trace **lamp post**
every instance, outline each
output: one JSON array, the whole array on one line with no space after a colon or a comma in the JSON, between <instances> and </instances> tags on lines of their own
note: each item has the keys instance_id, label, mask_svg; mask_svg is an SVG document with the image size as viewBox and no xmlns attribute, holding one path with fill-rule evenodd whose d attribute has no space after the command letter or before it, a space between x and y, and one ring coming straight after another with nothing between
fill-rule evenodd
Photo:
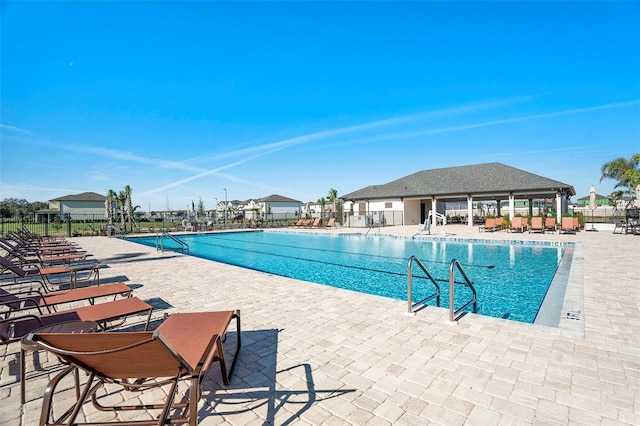
<instances>
[{"instance_id":1,"label":"lamp post","mask_svg":"<svg viewBox=\"0 0 640 426\"><path fill-rule=\"evenodd\" d=\"M218 198L216 197L214 197L215 201L215 218L216 222L218 218L217 211L218 213Z\"/></svg>"},{"instance_id":2,"label":"lamp post","mask_svg":"<svg viewBox=\"0 0 640 426\"><path fill-rule=\"evenodd\" d=\"M228 205L227 198L227 190L228 189L224 188L225 197L225 201L224 218L224 226L226 230L227 216L227 203Z\"/></svg>"}]
</instances>

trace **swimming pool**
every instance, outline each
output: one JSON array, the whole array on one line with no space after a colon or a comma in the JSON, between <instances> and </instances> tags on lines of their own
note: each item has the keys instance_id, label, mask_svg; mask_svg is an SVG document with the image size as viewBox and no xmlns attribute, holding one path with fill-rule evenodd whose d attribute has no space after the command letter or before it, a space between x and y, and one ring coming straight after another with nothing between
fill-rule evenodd
<instances>
[{"instance_id":1,"label":"swimming pool","mask_svg":"<svg viewBox=\"0 0 640 426\"><path fill-rule=\"evenodd\" d=\"M462 265L465 272L476 288L478 299L478 314L524 322L533 323L564 253L564 247L520 243L454 242L431 239L414 239L385 236L365 236L361 234L311 234L259 231L206 234L180 235L179 239L188 244L191 255L220 262L296 279L402 300L407 300L407 264L411 256L418 257L441 287L441 306L448 307L448 281L450 260L456 258ZM413 267L413 297L414 303L433 293L434 287L419 268ZM456 308L470 299L470 291L464 286L456 286L455 303ZM129 241L156 247L156 236L130 238ZM177 249L178 244L165 237L164 248Z\"/></svg>"}]
</instances>

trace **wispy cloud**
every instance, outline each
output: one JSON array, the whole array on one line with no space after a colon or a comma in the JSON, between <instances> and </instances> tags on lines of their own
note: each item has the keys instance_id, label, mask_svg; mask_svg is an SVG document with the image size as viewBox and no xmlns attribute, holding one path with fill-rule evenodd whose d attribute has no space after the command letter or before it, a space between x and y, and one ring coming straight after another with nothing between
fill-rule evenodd
<instances>
[{"instance_id":1,"label":"wispy cloud","mask_svg":"<svg viewBox=\"0 0 640 426\"><path fill-rule=\"evenodd\" d=\"M7 131L25 134L29 134L31 133L27 130L13 126L1 123L0 124L0 130L3 131Z\"/></svg>"},{"instance_id":2,"label":"wispy cloud","mask_svg":"<svg viewBox=\"0 0 640 426\"><path fill-rule=\"evenodd\" d=\"M147 191L142 195L149 195L182 185L191 181L215 174L219 172L296 145L343 135L355 133L380 128L389 127L405 123L417 121L444 115L466 113L489 109L530 100L536 96L517 97L471 104L457 107L445 108L440 110L386 119L335 129L312 133L283 140L224 153L224 157L241 156L254 153L254 155L214 169L203 171L193 176ZM219 156L212 156L210 160Z\"/></svg>"}]
</instances>

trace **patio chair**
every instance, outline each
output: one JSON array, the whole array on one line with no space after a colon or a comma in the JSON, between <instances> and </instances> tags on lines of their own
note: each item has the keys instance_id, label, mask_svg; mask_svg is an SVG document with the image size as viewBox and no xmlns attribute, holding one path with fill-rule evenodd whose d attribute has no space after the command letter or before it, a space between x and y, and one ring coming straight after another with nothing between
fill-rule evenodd
<instances>
[{"instance_id":1,"label":"patio chair","mask_svg":"<svg viewBox=\"0 0 640 426\"><path fill-rule=\"evenodd\" d=\"M529 229L529 233L536 232L544 233L545 230L543 224L543 218L539 216L537 216L531 218L531 224Z\"/></svg>"},{"instance_id":2,"label":"patio chair","mask_svg":"<svg viewBox=\"0 0 640 426\"><path fill-rule=\"evenodd\" d=\"M292 226L297 227L303 226L302 225L304 220L303 219L299 219L299 220L292 225Z\"/></svg>"},{"instance_id":3,"label":"patio chair","mask_svg":"<svg viewBox=\"0 0 640 426\"><path fill-rule=\"evenodd\" d=\"M57 312L42 315L28 314L4 319L0 319L0 344L7 344L15 341L22 340L32 332L43 327L57 325L72 322L84 321L93 322L102 330L107 330L122 325L129 316L146 314L144 330L147 330L152 312L152 306L136 297L129 297L123 299ZM33 345L21 345L20 360L21 403L25 401L25 380L26 363L25 356L26 350L34 350Z\"/></svg>"},{"instance_id":4,"label":"patio chair","mask_svg":"<svg viewBox=\"0 0 640 426\"><path fill-rule=\"evenodd\" d=\"M10 244L0 238L0 249L5 251L8 254L4 257L9 257L16 263L23 265L38 263L42 266L63 263L69 263L85 261L89 254L85 252L79 253L54 252L48 255L41 252L28 253L24 253L18 250Z\"/></svg>"},{"instance_id":5,"label":"patio chair","mask_svg":"<svg viewBox=\"0 0 640 426\"><path fill-rule=\"evenodd\" d=\"M523 220L524 218L517 216L519 217L516 217L512 218L511 223L509 227L509 231L514 232L524 232L525 225Z\"/></svg>"},{"instance_id":6,"label":"patio chair","mask_svg":"<svg viewBox=\"0 0 640 426\"><path fill-rule=\"evenodd\" d=\"M568 234L568 233L572 234L576 234L576 229L574 219L573 217L562 217L561 220L561 224L560 233Z\"/></svg>"},{"instance_id":7,"label":"patio chair","mask_svg":"<svg viewBox=\"0 0 640 426\"><path fill-rule=\"evenodd\" d=\"M101 266L98 262L88 262L69 265L63 265L41 268L35 265L31 265L25 269L5 257L0 256L0 272L10 271L13 275L14 283L39 282L42 286L45 292L53 291L47 285L54 285L69 284L70 288L76 288L78 279L76 275L80 272L89 272L89 275L82 280L85 281L93 278L93 282L99 285L99 270ZM68 281L62 281L54 283L49 279L52 277L59 277L66 274L70 274Z\"/></svg>"},{"instance_id":8,"label":"patio chair","mask_svg":"<svg viewBox=\"0 0 640 426\"><path fill-rule=\"evenodd\" d=\"M323 227L322 222L322 218L316 218L313 223L312 227L318 228Z\"/></svg>"},{"instance_id":9,"label":"patio chair","mask_svg":"<svg viewBox=\"0 0 640 426\"><path fill-rule=\"evenodd\" d=\"M57 311L57 305L83 301L88 301L91 305L95 304L95 299L113 296L114 300L119 296L126 297L130 297L132 292L131 288L122 282L99 286L85 287L77 289L56 291L57 292L46 293L33 289L27 291L13 292L0 287L0 306L4 306L5 310L0 310L0 316L5 316L10 313L14 314L20 311L37 310L40 315Z\"/></svg>"},{"instance_id":10,"label":"patio chair","mask_svg":"<svg viewBox=\"0 0 640 426\"><path fill-rule=\"evenodd\" d=\"M557 230L556 219L555 217L549 217L545 218L545 231L549 231L554 232Z\"/></svg>"},{"instance_id":11,"label":"patio chair","mask_svg":"<svg viewBox=\"0 0 640 426\"><path fill-rule=\"evenodd\" d=\"M335 218L331 217L328 221L326 225L325 226L329 228L330 227L336 226L335 225Z\"/></svg>"},{"instance_id":12,"label":"patio chair","mask_svg":"<svg viewBox=\"0 0 640 426\"><path fill-rule=\"evenodd\" d=\"M312 220L313 219L308 219L304 220L304 221L302 225L302 227L306 227L304 228L311 226Z\"/></svg>"},{"instance_id":13,"label":"patio chair","mask_svg":"<svg viewBox=\"0 0 640 426\"><path fill-rule=\"evenodd\" d=\"M479 227L479 231L482 232L482 231L487 232L492 232L496 230L495 222L495 218L487 218L486 220L485 218L485 223Z\"/></svg>"},{"instance_id":14,"label":"patio chair","mask_svg":"<svg viewBox=\"0 0 640 426\"><path fill-rule=\"evenodd\" d=\"M49 351L70 364L69 366L52 379L45 391L40 420L40 425L61 424L74 424L84 404L90 400L95 408L101 411L159 410L151 419L132 420L125 422L130 425L158 425L170 423L183 423L198 425L198 402L202 395L201 384L213 362L219 363L223 383L228 386L241 346L240 311L220 311L218 312L180 313L171 315L153 332L124 332L75 334L53 333L34 333L28 337L42 349ZM163 403L153 404L140 404L146 398L135 395L134 403L126 406L126 401L115 406L104 406L95 394L108 383L110 394L117 390L112 384L121 385L124 391L142 391L170 385ZM87 372L89 376L80 395L69 409L62 413L54 404L55 391L62 379L74 371L76 367ZM234 318L236 323L236 348L231 365L227 371L223 346L229 325ZM186 396L178 395L180 382L187 382L189 386ZM163 391L151 395L164 395ZM67 406L68 400L62 403Z\"/></svg>"},{"instance_id":15,"label":"patio chair","mask_svg":"<svg viewBox=\"0 0 640 426\"><path fill-rule=\"evenodd\" d=\"M614 227L613 234L626 234L628 231L628 225L624 223L619 219L615 218L613 218Z\"/></svg>"}]
</instances>

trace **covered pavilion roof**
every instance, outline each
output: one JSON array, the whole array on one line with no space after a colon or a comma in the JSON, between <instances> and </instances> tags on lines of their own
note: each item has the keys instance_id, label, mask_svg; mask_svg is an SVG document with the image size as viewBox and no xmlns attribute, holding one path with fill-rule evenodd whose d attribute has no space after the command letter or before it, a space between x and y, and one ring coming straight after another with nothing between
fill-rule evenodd
<instances>
[{"instance_id":1,"label":"covered pavilion roof","mask_svg":"<svg viewBox=\"0 0 640 426\"><path fill-rule=\"evenodd\" d=\"M541 176L497 162L480 164L434 169L420 171L385 184L368 186L344 195L339 198L349 201L387 199L418 199L433 198L447 201L466 200L468 196L478 199L505 199L511 194L516 198L526 199L541 198L554 198L559 193L568 197L575 195L575 189L571 185Z\"/></svg>"}]
</instances>

